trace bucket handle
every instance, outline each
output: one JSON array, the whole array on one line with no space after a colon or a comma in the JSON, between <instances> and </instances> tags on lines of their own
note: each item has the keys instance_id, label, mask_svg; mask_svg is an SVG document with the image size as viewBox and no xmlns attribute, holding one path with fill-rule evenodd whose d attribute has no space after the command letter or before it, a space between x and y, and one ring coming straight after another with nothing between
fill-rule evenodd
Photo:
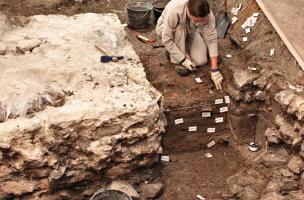
<instances>
[{"instance_id":1,"label":"bucket handle","mask_svg":"<svg viewBox=\"0 0 304 200\"><path fill-rule=\"evenodd\" d=\"M130 18L130 16L128 16L130 20L136 20L145 18L150 11L151 10L147 10L145 14L142 16L138 18L132 18L134 19Z\"/></svg>"},{"instance_id":2,"label":"bucket handle","mask_svg":"<svg viewBox=\"0 0 304 200\"><path fill-rule=\"evenodd\" d=\"M136 20L145 18L149 13L149 12L152 10L147 8L145 11L146 11L144 15L138 18L133 18L133 19L129 17L131 16L128 16L130 20ZM129 3L129 0L128 2L125 6L125 11L127 11L128 7L127 7ZM155 9L153 7L152 5L152 9Z\"/></svg>"},{"instance_id":3,"label":"bucket handle","mask_svg":"<svg viewBox=\"0 0 304 200\"><path fill-rule=\"evenodd\" d=\"M162 12L164 12L153 7L153 11L154 10L161 13Z\"/></svg>"}]
</instances>

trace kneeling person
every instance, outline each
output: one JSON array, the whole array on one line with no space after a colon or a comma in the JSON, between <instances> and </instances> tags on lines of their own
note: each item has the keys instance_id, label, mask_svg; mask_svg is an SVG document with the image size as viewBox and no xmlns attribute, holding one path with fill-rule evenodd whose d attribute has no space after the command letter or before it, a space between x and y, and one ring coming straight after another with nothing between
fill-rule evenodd
<instances>
[{"instance_id":1,"label":"kneeling person","mask_svg":"<svg viewBox=\"0 0 304 200\"><path fill-rule=\"evenodd\" d=\"M207 0L171 0L167 5L157 23L156 31L161 37L171 62L175 64L175 69L178 74L182 76L186 76L192 71L196 70L197 67L208 63L208 50L211 60L211 77L217 89L221 89L223 78L217 66L218 48L217 32L215 26L215 18L211 10Z\"/></svg>"}]
</instances>

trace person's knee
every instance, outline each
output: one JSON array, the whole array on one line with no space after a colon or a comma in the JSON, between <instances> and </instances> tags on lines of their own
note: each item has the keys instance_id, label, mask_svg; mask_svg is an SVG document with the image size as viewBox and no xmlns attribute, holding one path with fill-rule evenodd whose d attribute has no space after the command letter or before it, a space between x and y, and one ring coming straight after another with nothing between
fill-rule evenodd
<instances>
[{"instance_id":1,"label":"person's knee","mask_svg":"<svg viewBox=\"0 0 304 200\"><path fill-rule=\"evenodd\" d=\"M208 59L207 56L198 56L197 58L193 58L193 60L196 66L202 66L207 64L208 63Z\"/></svg>"}]
</instances>

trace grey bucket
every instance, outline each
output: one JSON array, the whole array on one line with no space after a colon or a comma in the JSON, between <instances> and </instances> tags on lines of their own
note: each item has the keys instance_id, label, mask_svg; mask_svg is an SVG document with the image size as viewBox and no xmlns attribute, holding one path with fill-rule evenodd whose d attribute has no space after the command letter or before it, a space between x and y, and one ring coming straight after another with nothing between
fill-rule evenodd
<instances>
[{"instance_id":1,"label":"grey bucket","mask_svg":"<svg viewBox=\"0 0 304 200\"><path fill-rule=\"evenodd\" d=\"M128 23L128 26L139 29L147 28L149 26L149 22L152 8L153 8L151 4L150 3L140 2L133 2L127 4Z\"/></svg>"},{"instance_id":2,"label":"grey bucket","mask_svg":"<svg viewBox=\"0 0 304 200\"><path fill-rule=\"evenodd\" d=\"M121 191L116 190L112 190L100 189L92 196L90 200L133 200L128 195Z\"/></svg>"}]
</instances>

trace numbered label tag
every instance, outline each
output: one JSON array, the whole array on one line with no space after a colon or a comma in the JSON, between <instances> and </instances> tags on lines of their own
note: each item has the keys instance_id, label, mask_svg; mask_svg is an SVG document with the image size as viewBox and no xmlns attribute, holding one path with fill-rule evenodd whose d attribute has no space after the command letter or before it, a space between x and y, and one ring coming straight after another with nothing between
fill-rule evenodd
<instances>
[{"instance_id":1,"label":"numbered label tag","mask_svg":"<svg viewBox=\"0 0 304 200\"><path fill-rule=\"evenodd\" d=\"M168 162L170 161L170 157L168 156L161 156L161 161Z\"/></svg>"},{"instance_id":2,"label":"numbered label tag","mask_svg":"<svg viewBox=\"0 0 304 200\"><path fill-rule=\"evenodd\" d=\"M202 115L203 118L207 118L211 117L211 112L203 112Z\"/></svg>"},{"instance_id":3,"label":"numbered label tag","mask_svg":"<svg viewBox=\"0 0 304 200\"><path fill-rule=\"evenodd\" d=\"M220 118L215 118L215 123L223 123L224 120L223 117L218 117Z\"/></svg>"},{"instance_id":4,"label":"numbered label tag","mask_svg":"<svg viewBox=\"0 0 304 200\"><path fill-rule=\"evenodd\" d=\"M246 33L250 33L251 32L250 28L246 28L245 31Z\"/></svg>"},{"instance_id":5,"label":"numbered label tag","mask_svg":"<svg viewBox=\"0 0 304 200\"><path fill-rule=\"evenodd\" d=\"M225 103L228 104L230 103L230 97L229 96L225 96L224 99L225 99Z\"/></svg>"},{"instance_id":6,"label":"numbered label tag","mask_svg":"<svg viewBox=\"0 0 304 200\"><path fill-rule=\"evenodd\" d=\"M207 144L208 149L209 148L211 148L215 145L215 141L211 141L211 142Z\"/></svg>"},{"instance_id":7,"label":"numbered label tag","mask_svg":"<svg viewBox=\"0 0 304 200\"><path fill-rule=\"evenodd\" d=\"M197 126L193 126L189 127L189 132L193 132L197 131Z\"/></svg>"},{"instance_id":8,"label":"numbered label tag","mask_svg":"<svg viewBox=\"0 0 304 200\"><path fill-rule=\"evenodd\" d=\"M223 107L221 108L220 109L220 113L228 112L228 107Z\"/></svg>"},{"instance_id":9,"label":"numbered label tag","mask_svg":"<svg viewBox=\"0 0 304 200\"><path fill-rule=\"evenodd\" d=\"M184 119L182 118L178 119L176 119L175 122L176 126L178 124L180 124L184 123Z\"/></svg>"},{"instance_id":10,"label":"numbered label tag","mask_svg":"<svg viewBox=\"0 0 304 200\"><path fill-rule=\"evenodd\" d=\"M275 49L271 49L270 52L270 56L273 56L275 52Z\"/></svg>"},{"instance_id":11,"label":"numbered label tag","mask_svg":"<svg viewBox=\"0 0 304 200\"><path fill-rule=\"evenodd\" d=\"M208 128L207 131L207 133L215 133L215 130L217 129L213 128Z\"/></svg>"},{"instance_id":12,"label":"numbered label tag","mask_svg":"<svg viewBox=\"0 0 304 200\"><path fill-rule=\"evenodd\" d=\"M211 155L213 154L207 153L204 155L208 158L212 158L213 156Z\"/></svg>"},{"instance_id":13,"label":"numbered label tag","mask_svg":"<svg viewBox=\"0 0 304 200\"><path fill-rule=\"evenodd\" d=\"M198 84L202 83L202 82L201 78L195 78L195 80Z\"/></svg>"},{"instance_id":14,"label":"numbered label tag","mask_svg":"<svg viewBox=\"0 0 304 200\"><path fill-rule=\"evenodd\" d=\"M258 17L259 15L259 13L254 13L253 15L254 17Z\"/></svg>"},{"instance_id":15,"label":"numbered label tag","mask_svg":"<svg viewBox=\"0 0 304 200\"><path fill-rule=\"evenodd\" d=\"M215 102L216 105L221 104L223 103L223 99L216 99Z\"/></svg>"},{"instance_id":16,"label":"numbered label tag","mask_svg":"<svg viewBox=\"0 0 304 200\"><path fill-rule=\"evenodd\" d=\"M232 58L232 55L228 54L225 56L228 58Z\"/></svg>"}]
</instances>

